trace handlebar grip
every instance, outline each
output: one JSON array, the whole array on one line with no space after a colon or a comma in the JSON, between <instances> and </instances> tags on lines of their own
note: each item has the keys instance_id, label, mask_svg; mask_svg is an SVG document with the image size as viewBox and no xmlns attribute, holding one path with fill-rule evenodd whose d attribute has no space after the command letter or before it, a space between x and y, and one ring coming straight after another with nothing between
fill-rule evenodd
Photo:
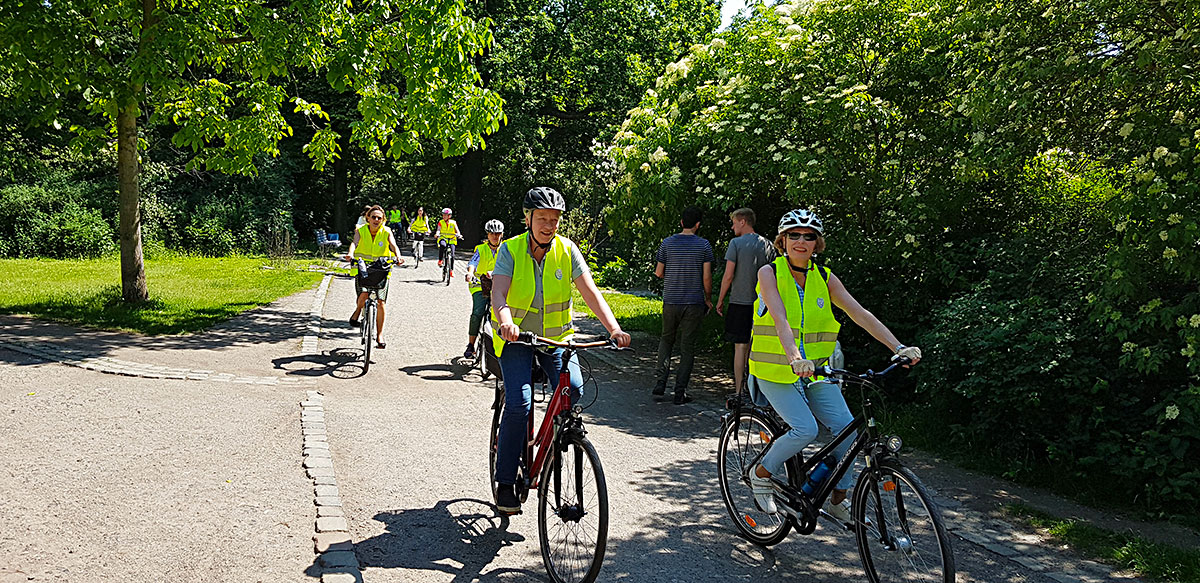
<instances>
[{"instance_id":1,"label":"handlebar grip","mask_svg":"<svg viewBox=\"0 0 1200 583\"><path fill-rule=\"evenodd\" d=\"M528 331L521 331L518 336L518 342L521 342L532 345L536 343L537 336L535 333Z\"/></svg>"}]
</instances>

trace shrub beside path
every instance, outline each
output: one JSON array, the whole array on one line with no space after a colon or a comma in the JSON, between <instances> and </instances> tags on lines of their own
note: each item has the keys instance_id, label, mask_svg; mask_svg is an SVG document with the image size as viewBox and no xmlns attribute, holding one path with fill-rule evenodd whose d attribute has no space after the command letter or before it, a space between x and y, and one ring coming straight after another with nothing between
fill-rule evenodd
<instances>
[{"instance_id":1,"label":"shrub beside path","mask_svg":"<svg viewBox=\"0 0 1200 583\"><path fill-rule=\"evenodd\" d=\"M389 304L388 349L377 351L370 375L356 376L357 333L344 322L352 307L352 281L334 277L322 303L314 289L250 311L204 334L156 339L77 329L20 318L0 316L0 454L5 479L0 480L0 546L5 553L0 582L35 580L312 581L326 571L312 546L321 494L336 495L337 505L320 511L326 526L337 526L323 541L341 563L324 580L406 581L543 580L536 525L536 495L527 502L525 515L498 518L488 500L486 447L493 383L481 381L460 363L470 299L462 280L440 286L435 261L395 271ZM792 536L771 550L749 545L732 533L720 499L713 458L723 393L718 365L710 363L698 380L697 402L679 407L652 401L646 381L656 342L639 335L636 352L592 358L601 390L586 419L608 476L612 522L603 578L636 580L772 580L859 581L863 577L851 536L822 525L811 537ZM1056 548L1030 529L1009 524L996 512L997 500L1022 499L1016 489L998 481L967 474L918 453L907 458L945 506L962 581L1080 582L1135 580ZM55 352L74 351L134 363L181 369L222 371L242 377L297 379L272 385L117 375L46 362Z\"/></svg>"}]
</instances>

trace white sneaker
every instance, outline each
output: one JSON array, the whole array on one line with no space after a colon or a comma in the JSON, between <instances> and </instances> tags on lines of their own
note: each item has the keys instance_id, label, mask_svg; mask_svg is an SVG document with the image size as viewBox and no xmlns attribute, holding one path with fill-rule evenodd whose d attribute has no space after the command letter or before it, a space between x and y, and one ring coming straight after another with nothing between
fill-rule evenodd
<instances>
[{"instance_id":1,"label":"white sneaker","mask_svg":"<svg viewBox=\"0 0 1200 583\"><path fill-rule=\"evenodd\" d=\"M834 504L827 502L822 509L848 528L853 527L854 523L851 513L851 505L849 499L845 499L839 504ZM870 525L871 521L864 517L863 524Z\"/></svg>"},{"instance_id":2,"label":"white sneaker","mask_svg":"<svg viewBox=\"0 0 1200 583\"><path fill-rule=\"evenodd\" d=\"M770 478L761 478L752 470L750 478L751 486L757 508L762 511L770 514L774 514L778 512L774 499L775 488Z\"/></svg>"}]
</instances>

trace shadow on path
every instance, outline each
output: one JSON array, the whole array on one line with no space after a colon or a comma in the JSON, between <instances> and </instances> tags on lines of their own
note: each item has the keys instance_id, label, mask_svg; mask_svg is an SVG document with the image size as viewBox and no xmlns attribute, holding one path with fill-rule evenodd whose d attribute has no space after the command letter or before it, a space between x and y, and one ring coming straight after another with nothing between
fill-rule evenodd
<instances>
[{"instance_id":1,"label":"shadow on path","mask_svg":"<svg viewBox=\"0 0 1200 583\"><path fill-rule=\"evenodd\" d=\"M336 348L319 354L312 354L277 358L272 360L273 368L284 371L287 375L310 377L328 376L341 379L348 379L360 377L365 374L362 362L363 351L359 349L345 348Z\"/></svg>"},{"instance_id":2,"label":"shadow on path","mask_svg":"<svg viewBox=\"0 0 1200 583\"><path fill-rule=\"evenodd\" d=\"M503 580L502 575L519 573L525 577L541 577L540 573L508 568L487 571L487 567L499 554L501 549L525 540L524 536L509 531L509 517L500 515L492 504L476 499L462 498L440 502L430 508L378 512L373 518L385 525L386 533L356 543L356 551L361 567L366 568L426 570L452 574L454 583Z\"/></svg>"}]
</instances>

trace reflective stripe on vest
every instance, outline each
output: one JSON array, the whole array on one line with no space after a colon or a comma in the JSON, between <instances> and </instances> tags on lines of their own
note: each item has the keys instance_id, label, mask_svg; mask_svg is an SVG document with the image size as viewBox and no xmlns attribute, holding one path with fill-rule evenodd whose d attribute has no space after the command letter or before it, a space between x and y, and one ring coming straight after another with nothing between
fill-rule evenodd
<instances>
[{"instance_id":1,"label":"reflective stripe on vest","mask_svg":"<svg viewBox=\"0 0 1200 583\"><path fill-rule=\"evenodd\" d=\"M803 354L819 366L825 364L835 349L840 324L833 316L827 283L818 270L808 271L802 303L786 257L779 257L773 262L778 292L782 300L788 323L798 343L803 342ZM761 284L758 288L759 298L755 300L751 350L749 357L751 374L758 378L782 384L794 384L799 378L792 370L775 328L775 321L768 309L760 317ZM804 326L801 330L802 314Z\"/></svg>"},{"instance_id":2,"label":"reflective stripe on vest","mask_svg":"<svg viewBox=\"0 0 1200 583\"><path fill-rule=\"evenodd\" d=\"M482 290L481 286L477 281L480 276L494 270L496 254L486 242L476 246L475 250L479 255L479 261L475 270L476 280L469 287L470 293L474 293Z\"/></svg>"},{"instance_id":3,"label":"reflective stripe on vest","mask_svg":"<svg viewBox=\"0 0 1200 583\"><path fill-rule=\"evenodd\" d=\"M544 256L542 278L542 330L533 330L536 334L559 341L565 341L571 338L574 330L571 316L572 266L570 249L571 241L557 234L551 247ZM537 310L531 306L536 289L534 260L529 251L528 231L504 242L514 260L514 267L511 285L505 298L514 322L519 328L526 315ZM500 356L506 343L499 334L500 323L494 305L491 311L491 321L494 332L493 339L495 354Z\"/></svg>"},{"instance_id":4,"label":"reflective stripe on vest","mask_svg":"<svg viewBox=\"0 0 1200 583\"><path fill-rule=\"evenodd\" d=\"M427 233L429 232L428 223L428 217L423 215L418 215L413 221L409 229L414 232Z\"/></svg>"}]
</instances>

